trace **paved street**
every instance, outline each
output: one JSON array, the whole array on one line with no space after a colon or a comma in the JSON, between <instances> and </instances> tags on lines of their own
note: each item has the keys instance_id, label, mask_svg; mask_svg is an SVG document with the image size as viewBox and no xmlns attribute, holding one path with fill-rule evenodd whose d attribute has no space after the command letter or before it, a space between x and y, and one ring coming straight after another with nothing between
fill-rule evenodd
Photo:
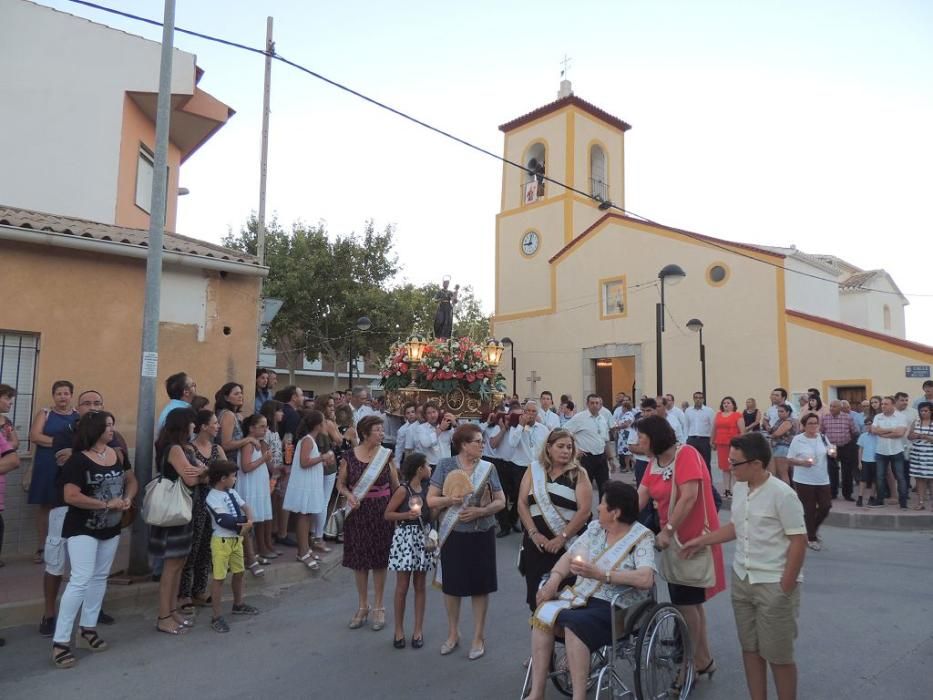
<instances>
[{"instance_id":1,"label":"paved street","mask_svg":"<svg viewBox=\"0 0 933 700\"><path fill-rule=\"evenodd\" d=\"M184 639L155 634L152 611L120 611L118 625L103 630L113 647L98 658L80 650L78 667L69 671L54 670L48 663L49 642L37 636L34 627L6 630L7 646L0 650L0 699L41 698L66 689L71 697L128 698L360 698L504 699L518 697L529 636L520 578L514 568L519 538L514 535L499 543L500 592L492 600L487 636L487 657L471 664L464 648L443 659L437 652L446 632L441 596L433 590L429 595L425 649L392 649L391 611L386 629L376 634L367 628L351 632L346 625L355 608L355 594L349 573L338 566L327 578L250 599L265 612L253 619L230 618L232 633L222 636L209 631L204 614L193 632ZM800 699L860 697L910 700L930 697L930 667L933 660L933 541L927 532L903 533L825 528L825 550L808 555L798 651L801 670ZM746 697L728 595L722 594L709 605L712 645L720 670L712 682L704 681L693 695L697 700ZM467 604L461 630L468 648L470 618ZM391 607L391 584L386 599Z\"/></svg>"}]
</instances>

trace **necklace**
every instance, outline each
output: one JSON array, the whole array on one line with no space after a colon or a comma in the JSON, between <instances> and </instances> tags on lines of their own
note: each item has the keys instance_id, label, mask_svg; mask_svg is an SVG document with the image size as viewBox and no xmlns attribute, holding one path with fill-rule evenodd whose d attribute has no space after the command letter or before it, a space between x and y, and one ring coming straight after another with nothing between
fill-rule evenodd
<instances>
[{"instance_id":1,"label":"necklace","mask_svg":"<svg viewBox=\"0 0 933 700\"><path fill-rule=\"evenodd\" d=\"M106 454L107 447L105 446L102 450L98 451L92 447L90 450L93 454L97 455L98 459L103 460Z\"/></svg>"}]
</instances>

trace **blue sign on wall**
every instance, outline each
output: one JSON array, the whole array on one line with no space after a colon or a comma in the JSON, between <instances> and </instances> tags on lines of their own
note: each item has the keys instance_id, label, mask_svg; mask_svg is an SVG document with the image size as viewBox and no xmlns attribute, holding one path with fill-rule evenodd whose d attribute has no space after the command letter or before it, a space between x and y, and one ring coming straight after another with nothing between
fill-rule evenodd
<instances>
[{"instance_id":1,"label":"blue sign on wall","mask_svg":"<svg viewBox=\"0 0 933 700\"><path fill-rule=\"evenodd\" d=\"M931 365L907 365L905 368L905 378L931 378Z\"/></svg>"}]
</instances>

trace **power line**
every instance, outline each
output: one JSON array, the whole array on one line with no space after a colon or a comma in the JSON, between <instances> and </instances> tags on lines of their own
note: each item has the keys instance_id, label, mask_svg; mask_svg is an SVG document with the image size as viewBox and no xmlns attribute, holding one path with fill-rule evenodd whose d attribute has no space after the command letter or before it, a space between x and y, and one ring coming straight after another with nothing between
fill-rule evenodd
<instances>
[{"instance_id":1,"label":"power line","mask_svg":"<svg viewBox=\"0 0 933 700\"><path fill-rule=\"evenodd\" d=\"M367 102L426 129L478 152L526 172L527 168L522 165L422 120L354 89L287 58L273 50L268 52L264 49L196 31L176 27L176 32L260 55L267 56ZM781 270L836 285L841 288L842 284L838 280L799 270L788 268L782 264L774 263L734 249L734 243L722 242L681 229L675 230L689 238L740 257ZM84 0L69 0L70 2L161 28L162 22ZM607 209L617 210L629 217L663 228L673 228L606 200L600 202ZM595 199L591 194L541 173L535 176L587 199ZM933 297L933 293L910 294L871 288L859 285L851 289L907 297Z\"/></svg>"}]
</instances>

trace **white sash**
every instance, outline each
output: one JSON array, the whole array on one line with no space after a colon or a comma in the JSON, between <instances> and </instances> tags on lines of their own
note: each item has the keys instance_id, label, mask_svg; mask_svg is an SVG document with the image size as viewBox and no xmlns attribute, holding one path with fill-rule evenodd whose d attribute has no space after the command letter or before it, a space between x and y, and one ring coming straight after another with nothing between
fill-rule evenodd
<instances>
[{"instance_id":1,"label":"white sash","mask_svg":"<svg viewBox=\"0 0 933 700\"><path fill-rule=\"evenodd\" d=\"M493 464L481 459L472 472L471 479L473 487L472 495L465 499L464 503L447 508L441 519L439 530L438 552L440 552L447 538L454 529L459 520L459 516L463 508L475 498L480 498L493 469ZM442 576L440 555L438 556L433 585L439 587L442 583Z\"/></svg>"},{"instance_id":2,"label":"white sash","mask_svg":"<svg viewBox=\"0 0 933 700\"><path fill-rule=\"evenodd\" d=\"M575 585L564 587L557 599L544 602L537 609L531 619L532 626L547 630L552 629L558 615L562 610L584 607L592 596L607 585L605 581L578 576ZM637 522L632 524L630 531L611 547L606 549L593 563L597 567L611 571L631 553L642 539L651 532Z\"/></svg>"},{"instance_id":3,"label":"white sash","mask_svg":"<svg viewBox=\"0 0 933 700\"><path fill-rule=\"evenodd\" d=\"M565 517L566 509L558 509L551 500L550 493L547 488L547 474L543 466L537 461L533 461L531 465L532 483L535 502L540 509L542 515L553 537L560 535L573 516ZM568 540L567 545L572 544Z\"/></svg>"},{"instance_id":4,"label":"white sash","mask_svg":"<svg viewBox=\"0 0 933 700\"><path fill-rule=\"evenodd\" d=\"M352 492L355 498L360 502L365 497L385 466L392 453L388 448L380 447L376 454L364 471Z\"/></svg>"}]
</instances>

